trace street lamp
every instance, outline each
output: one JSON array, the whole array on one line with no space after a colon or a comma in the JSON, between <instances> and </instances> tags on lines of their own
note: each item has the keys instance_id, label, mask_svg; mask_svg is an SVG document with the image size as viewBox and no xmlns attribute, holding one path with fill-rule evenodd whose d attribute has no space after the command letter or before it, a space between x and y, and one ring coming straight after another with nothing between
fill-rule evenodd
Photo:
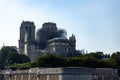
<instances>
[{"instance_id":1,"label":"street lamp","mask_svg":"<svg viewBox=\"0 0 120 80\"><path fill-rule=\"evenodd\" d=\"M10 65L12 61L9 59L7 61L8 66L8 70L10 70Z\"/></svg>"},{"instance_id":2,"label":"street lamp","mask_svg":"<svg viewBox=\"0 0 120 80\"><path fill-rule=\"evenodd\" d=\"M9 59L7 61L8 66L8 70L9 80L10 80L11 76L11 72L10 65L12 61Z\"/></svg>"}]
</instances>

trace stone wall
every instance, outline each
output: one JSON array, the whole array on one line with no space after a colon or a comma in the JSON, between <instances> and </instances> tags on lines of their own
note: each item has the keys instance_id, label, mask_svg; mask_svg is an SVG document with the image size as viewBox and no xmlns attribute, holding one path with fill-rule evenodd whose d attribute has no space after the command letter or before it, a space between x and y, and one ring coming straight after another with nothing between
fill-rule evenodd
<instances>
[{"instance_id":1,"label":"stone wall","mask_svg":"<svg viewBox=\"0 0 120 80\"><path fill-rule=\"evenodd\" d=\"M4 74L3 76L2 71L0 71L0 80L4 80Z\"/></svg>"},{"instance_id":2,"label":"stone wall","mask_svg":"<svg viewBox=\"0 0 120 80\"><path fill-rule=\"evenodd\" d=\"M117 74L117 70L116 69L106 68L84 68L80 67L76 68L72 67L71 68L69 67L67 68L34 68L27 70L11 71L3 71L2 74L4 74L4 79L2 79L0 76L0 80L115 80L119 80L119 78Z\"/></svg>"}]
</instances>

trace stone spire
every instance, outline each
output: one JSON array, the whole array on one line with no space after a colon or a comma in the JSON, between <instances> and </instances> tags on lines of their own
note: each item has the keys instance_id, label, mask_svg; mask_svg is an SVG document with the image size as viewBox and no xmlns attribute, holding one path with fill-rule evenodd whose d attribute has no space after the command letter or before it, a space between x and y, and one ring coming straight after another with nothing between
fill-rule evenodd
<instances>
[{"instance_id":1,"label":"stone spire","mask_svg":"<svg viewBox=\"0 0 120 80\"><path fill-rule=\"evenodd\" d=\"M75 35L72 34L71 38L70 36L69 39L69 44L73 47L75 48L76 46L76 40Z\"/></svg>"}]
</instances>

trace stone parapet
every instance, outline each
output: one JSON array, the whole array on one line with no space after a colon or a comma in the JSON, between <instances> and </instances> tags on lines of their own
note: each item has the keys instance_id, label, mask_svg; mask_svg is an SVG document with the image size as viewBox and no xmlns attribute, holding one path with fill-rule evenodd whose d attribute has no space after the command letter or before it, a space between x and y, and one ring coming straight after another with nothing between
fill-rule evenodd
<instances>
[{"instance_id":1,"label":"stone parapet","mask_svg":"<svg viewBox=\"0 0 120 80\"><path fill-rule=\"evenodd\" d=\"M116 69L106 68L93 68L77 67L65 67L63 68L32 68L28 70L24 70L10 71L4 71L3 70L2 75L4 75L4 80L110 80L108 79L113 80L119 80L119 78L117 74L117 70Z\"/></svg>"}]
</instances>

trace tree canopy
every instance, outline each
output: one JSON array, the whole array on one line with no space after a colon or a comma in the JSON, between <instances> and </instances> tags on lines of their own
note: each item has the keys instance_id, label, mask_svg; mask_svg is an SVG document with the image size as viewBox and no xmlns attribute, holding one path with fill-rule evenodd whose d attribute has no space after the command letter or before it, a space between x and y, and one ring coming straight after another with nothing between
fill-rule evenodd
<instances>
[{"instance_id":1,"label":"tree canopy","mask_svg":"<svg viewBox=\"0 0 120 80\"><path fill-rule=\"evenodd\" d=\"M110 60L111 61L117 66L120 66L120 52L115 52L111 55Z\"/></svg>"},{"instance_id":2,"label":"tree canopy","mask_svg":"<svg viewBox=\"0 0 120 80\"><path fill-rule=\"evenodd\" d=\"M17 48L13 46L3 46L0 51L0 69L4 69L6 65L7 67L8 65L12 64L10 65L20 63L30 62L30 60L27 56L22 54L18 54Z\"/></svg>"},{"instance_id":3,"label":"tree canopy","mask_svg":"<svg viewBox=\"0 0 120 80\"><path fill-rule=\"evenodd\" d=\"M48 54L38 57L36 61L38 66L41 67L58 67L63 66L63 58L60 57L55 55L51 54L48 53Z\"/></svg>"},{"instance_id":4,"label":"tree canopy","mask_svg":"<svg viewBox=\"0 0 120 80\"><path fill-rule=\"evenodd\" d=\"M18 52L16 48L17 47L9 46L5 46L1 48L0 53L0 69L4 69L7 65L8 67L8 63L15 66L15 64L17 64L19 65L15 67L22 67L26 69L26 68L39 67L86 67L99 68L97 67L102 68L117 68L119 73L120 73L120 52L114 52L110 57L109 56L107 60L104 60L103 57L105 56L107 56L100 52L98 53L91 52L93 53L85 54L83 54L79 56L74 57L70 57L64 58L60 56L53 54L48 53L44 55L38 57L35 62L30 62L30 61L29 57L23 54L18 54ZM21 64L22 63L24 64Z\"/></svg>"},{"instance_id":5,"label":"tree canopy","mask_svg":"<svg viewBox=\"0 0 120 80\"><path fill-rule=\"evenodd\" d=\"M93 67L91 68L103 67L104 68L109 67L109 65L108 61L106 61L102 60L101 56L97 54L89 53L91 54L85 54L77 57L73 57L63 58L59 56L51 54L47 54L42 56L39 56L36 61L37 65L37 67Z\"/></svg>"}]
</instances>

